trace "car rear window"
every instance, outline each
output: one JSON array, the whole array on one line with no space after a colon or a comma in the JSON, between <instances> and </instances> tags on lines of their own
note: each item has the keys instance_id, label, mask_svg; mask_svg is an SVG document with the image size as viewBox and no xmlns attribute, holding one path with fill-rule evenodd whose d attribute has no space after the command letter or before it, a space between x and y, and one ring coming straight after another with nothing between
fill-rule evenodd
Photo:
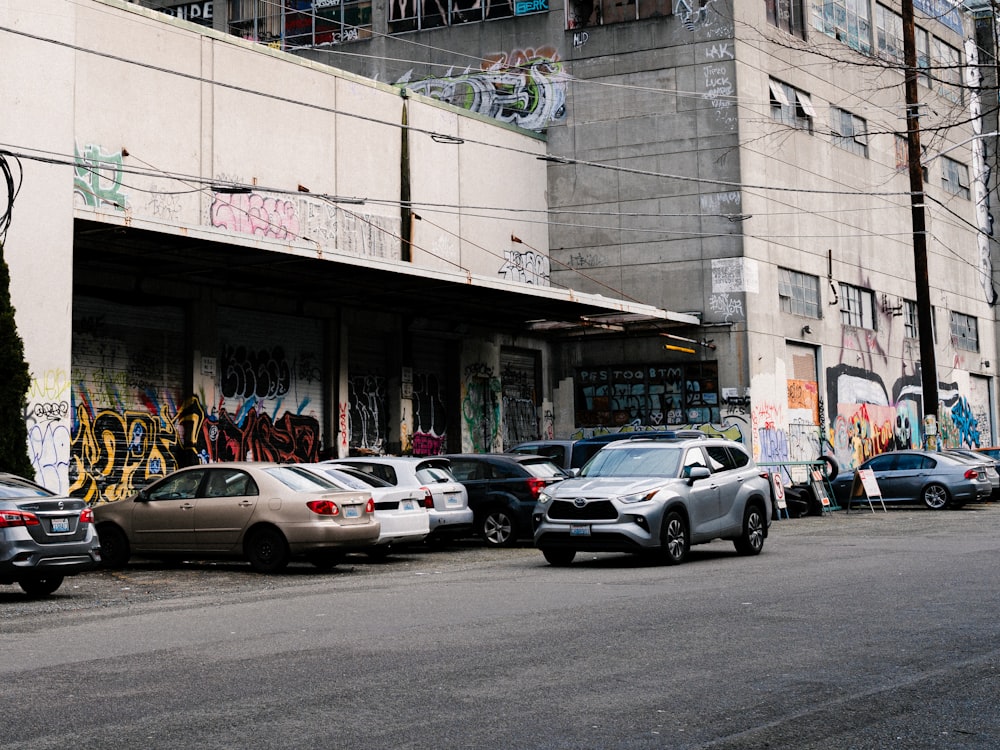
<instances>
[{"instance_id":1,"label":"car rear window","mask_svg":"<svg viewBox=\"0 0 1000 750\"><path fill-rule=\"evenodd\" d=\"M44 488L27 481L23 481L15 477L5 477L0 480L0 498L39 497L51 497L55 494Z\"/></svg>"},{"instance_id":2,"label":"car rear window","mask_svg":"<svg viewBox=\"0 0 1000 750\"><path fill-rule=\"evenodd\" d=\"M521 465L532 475L539 478L545 478L564 477L565 473L562 469L550 460L537 460L535 461L521 462Z\"/></svg>"},{"instance_id":3,"label":"car rear window","mask_svg":"<svg viewBox=\"0 0 1000 750\"><path fill-rule=\"evenodd\" d=\"M306 471L288 466L282 466L263 469L264 473L274 478L289 488L295 491L313 491L337 488L332 483Z\"/></svg>"},{"instance_id":4,"label":"car rear window","mask_svg":"<svg viewBox=\"0 0 1000 750\"><path fill-rule=\"evenodd\" d=\"M448 469L439 465L424 465L417 468L416 475L420 482L425 484L444 483L448 483L457 481Z\"/></svg>"}]
</instances>

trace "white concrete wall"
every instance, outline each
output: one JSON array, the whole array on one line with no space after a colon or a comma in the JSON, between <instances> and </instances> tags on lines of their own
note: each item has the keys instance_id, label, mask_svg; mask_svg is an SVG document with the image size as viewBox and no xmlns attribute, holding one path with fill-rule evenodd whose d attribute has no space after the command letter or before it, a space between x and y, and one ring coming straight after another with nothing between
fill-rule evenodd
<instances>
[{"instance_id":1,"label":"white concrete wall","mask_svg":"<svg viewBox=\"0 0 1000 750\"><path fill-rule=\"evenodd\" d=\"M12 297L32 376L28 420L37 475L52 489L67 490L70 472L71 398L71 318L74 216L212 236L216 233L274 240L273 251L321 251L325 259L346 255L401 262L400 215L403 100L396 89L208 30L199 30L161 14L114 0L76 3L65 0L4 0L0 5L0 37L5 65L0 70L0 147L23 154L24 180L4 252L12 274ZM454 260L471 273L523 281L503 269L511 235L519 236L533 252L547 256L547 232L530 215L511 212L498 221L455 206L486 206L499 194L505 206L544 211L545 164L534 157L545 152L541 139L481 118L463 115L419 96L405 100L413 126L456 136L464 144L440 144L426 135L411 136L412 201L452 206L433 218L442 228L420 227L421 248L447 248L455 231L463 237L447 260L429 252L414 253L413 265L456 271ZM211 186L225 181L253 187L250 194L215 193ZM366 199L365 205L335 204L321 195ZM27 158L42 155L58 160L56 166Z\"/></svg>"}]
</instances>

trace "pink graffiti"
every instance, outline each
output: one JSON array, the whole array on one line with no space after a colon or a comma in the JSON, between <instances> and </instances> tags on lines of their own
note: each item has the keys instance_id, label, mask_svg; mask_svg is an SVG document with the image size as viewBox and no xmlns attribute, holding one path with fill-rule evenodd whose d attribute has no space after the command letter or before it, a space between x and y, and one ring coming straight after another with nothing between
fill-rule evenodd
<instances>
[{"instance_id":1,"label":"pink graffiti","mask_svg":"<svg viewBox=\"0 0 1000 750\"><path fill-rule=\"evenodd\" d=\"M294 204L290 201L266 196L257 193L231 195L227 194L216 194L211 210L211 222L213 226L244 234L282 239L297 239L299 235L299 222Z\"/></svg>"}]
</instances>

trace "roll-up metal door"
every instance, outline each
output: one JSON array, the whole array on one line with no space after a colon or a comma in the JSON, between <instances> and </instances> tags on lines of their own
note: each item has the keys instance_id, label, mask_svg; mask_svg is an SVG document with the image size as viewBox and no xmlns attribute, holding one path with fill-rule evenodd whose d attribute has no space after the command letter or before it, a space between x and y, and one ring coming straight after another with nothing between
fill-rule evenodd
<instances>
[{"instance_id":1,"label":"roll-up metal door","mask_svg":"<svg viewBox=\"0 0 1000 750\"><path fill-rule=\"evenodd\" d=\"M315 461L319 459L325 390L323 325L319 320L220 306L217 316L219 351L216 371L217 401L208 412L210 416L203 425L200 445L209 461L244 460L295 462Z\"/></svg>"},{"instance_id":2,"label":"roll-up metal door","mask_svg":"<svg viewBox=\"0 0 1000 750\"><path fill-rule=\"evenodd\" d=\"M194 460L182 444L186 374L185 335L185 315L181 309L167 306L132 306L98 299L74 297L72 318L71 377L72 384L70 466L69 470L70 492L91 502L108 501L128 497L152 481Z\"/></svg>"},{"instance_id":3,"label":"roll-up metal door","mask_svg":"<svg viewBox=\"0 0 1000 750\"><path fill-rule=\"evenodd\" d=\"M387 387L387 359L386 338L377 334L371 335L350 335L348 352L348 374L350 418L350 435L349 446L351 450L367 453L384 453L388 439L388 421L389 405Z\"/></svg>"},{"instance_id":4,"label":"roll-up metal door","mask_svg":"<svg viewBox=\"0 0 1000 750\"><path fill-rule=\"evenodd\" d=\"M413 456L434 455L447 452L447 432L449 421L447 394L448 390L449 346L455 346L453 341L429 338L421 338L413 340L411 357L413 371L412 396L413 422L411 442Z\"/></svg>"},{"instance_id":5,"label":"roll-up metal door","mask_svg":"<svg viewBox=\"0 0 1000 750\"><path fill-rule=\"evenodd\" d=\"M540 405L539 372L539 352L503 348L500 356L501 372L503 449L507 450L519 443L540 438L538 411Z\"/></svg>"}]
</instances>

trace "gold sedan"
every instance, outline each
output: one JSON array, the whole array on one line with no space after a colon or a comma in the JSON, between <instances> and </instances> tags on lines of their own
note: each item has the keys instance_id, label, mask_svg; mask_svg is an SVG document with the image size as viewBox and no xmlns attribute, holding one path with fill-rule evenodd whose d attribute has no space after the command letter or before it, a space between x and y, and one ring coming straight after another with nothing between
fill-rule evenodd
<instances>
[{"instance_id":1,"label":"gold sedan","mask_svg":"<svg viewBox=\"0 0 1000 750\"><path fill-rule=\"evenodd\" d=\"M199 558L240 558L249 561L253 569L266 574L283 570L293 558L304 558L323 570L335 566L347 551L366 548L376 543L380 530L371 493L362 491L344 491L312 473L290 464L234 462L202 465L180 469L129 498L95 506L93 510L104 563L108 567L124 567L132 555L143 557L193 556Z\"/></svg>"}]
</instances>

